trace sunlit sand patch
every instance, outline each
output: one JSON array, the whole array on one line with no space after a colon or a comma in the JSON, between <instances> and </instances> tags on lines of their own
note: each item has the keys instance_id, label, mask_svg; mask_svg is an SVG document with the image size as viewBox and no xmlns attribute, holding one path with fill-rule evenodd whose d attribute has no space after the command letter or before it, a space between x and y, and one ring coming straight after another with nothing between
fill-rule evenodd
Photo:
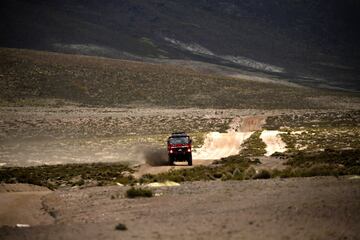
<instances>
[{"instance_id":1,"label":"sunlit sand patch","mask_svg":"<svg viewBox=\"0 0 360 240\"><path fill-rule=\"evenodd\" d=\"M155 182L147 184L145 185L148 187L155 187L153 188L160 187L169 187L180 186L180 184L172 181L167 181L163 182Z\"/></svg>"},{"instance_id":2,"label":"sunlit sand patch","mask_svg":"<svg viewBox=\"0 0 360 240\"><path fill-rule=\"evenodd\" d=\"M265 130L261 133L260 137L265 144L266 144L266 149L265 147L266 152L265 156L271 156L273 153L278 152L285 152L286 150L286 145L282 140L280 134L283 133L276 130Z\"/></svg>"}]
</instances>

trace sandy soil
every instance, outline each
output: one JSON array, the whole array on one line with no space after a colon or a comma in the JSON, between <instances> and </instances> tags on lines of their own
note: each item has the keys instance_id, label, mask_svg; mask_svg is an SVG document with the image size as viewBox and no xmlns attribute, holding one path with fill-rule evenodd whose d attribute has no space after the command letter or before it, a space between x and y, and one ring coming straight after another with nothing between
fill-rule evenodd
<instances>
[{"instance_id":1,"label":"sandy soil","mask_svg":"<svg viewBox=\"0 0 360 240\"><path fill-rule=\"evenodd\" d=\"M315 178L279 179L226 182L217 181L186 183L178 187L167 187L155 189L157 197L146 199L128 199L124 197L125 187L97 187L82 189L76 188L56 191L43 197L43 203L54 218L54 224L43 225L25 228L0 227L0 238L5 240L10 239L126 239L359 239L360 205L360 180L347 177L337 179L333 177ZM119 223L125 224L129 228L125 231L116 231L115 226Z\"/></svg>"},{"instance_id":2,"label":"sandy soil","mask_svg":"<svg viewBox=\"0 0 360 240\"><path fill-rule=\"evenodd\" d=\"M3 226L3 225L14 226L17 224L28 224L32 226L37 225L45 225L53 223L53 218L43 209L42 202L42 198L52 192L46 188L25 184L20 184L8 185L2 184L0 187L0 225Z\"/></svg>"},{"instance_id":3,"label":"sandy soil","mask_svg":"<svg viewBox=\"0 0 360 240\"><path fill-rule=\"evenodd\" d=\"M266 144L266 149L265 147L266 152L265 156L271 156L273 153L278 152L285 152L286 150L286 145L282 140L280 135L278 135L282 133L281 132L274 130L268 131L270 130L265 130L261 133L260 137L265 144Z\"/></svg>"},{"instance_id":4,"label":"sandy soil","mask_svg":"<svg viewBox=\"0 0 360 240\"><path fill-rule=\"evenodd\" d=\"M204 159L202 160L210 159L214 160L229 156L238 154L240 152L241 146L244 141L251 136L252 132L234 132L232 131L227 133L211 132L207 134L205 140L204 145L193 153L193 158L196 159Z\"/></svg>"}]
</instances>

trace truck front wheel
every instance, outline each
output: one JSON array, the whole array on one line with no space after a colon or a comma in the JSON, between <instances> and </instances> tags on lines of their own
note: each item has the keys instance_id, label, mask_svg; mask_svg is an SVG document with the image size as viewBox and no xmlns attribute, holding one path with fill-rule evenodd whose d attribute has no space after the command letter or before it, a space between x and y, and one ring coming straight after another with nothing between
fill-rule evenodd
<instances>
[{"instance_id":1,"label":"truck front wheel","mask_svg":"<svg viewBox=\"0 0 360 240\"><path fill-rule=\"evenodd\" d=\"M190 155L187 161L188 162L188 166L192 166L192 156Z\"/></svg>"}]
</instances>

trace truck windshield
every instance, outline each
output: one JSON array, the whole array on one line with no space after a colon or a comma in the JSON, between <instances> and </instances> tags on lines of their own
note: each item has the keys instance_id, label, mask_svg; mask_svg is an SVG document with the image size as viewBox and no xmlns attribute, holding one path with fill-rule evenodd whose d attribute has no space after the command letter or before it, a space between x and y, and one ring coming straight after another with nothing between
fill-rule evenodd
<instances>
[{"instance_id":1,"label":"truck windshield","mask_svg":"<svg viewBox=\"0 0 360 240\"><path fill-rule=\"evenodd\" d=\"M189 138L187 137L177 137L173 138L170 138L169 141L170 144L188 144L189 142Z\"/></svg>"}]
</instances>

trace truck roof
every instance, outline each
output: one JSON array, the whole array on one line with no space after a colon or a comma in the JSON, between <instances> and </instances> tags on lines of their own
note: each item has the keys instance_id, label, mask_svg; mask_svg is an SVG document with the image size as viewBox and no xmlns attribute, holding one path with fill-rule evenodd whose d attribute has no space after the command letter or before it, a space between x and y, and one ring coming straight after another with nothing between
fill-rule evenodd
<instances>
[{"instance_id":1,"label":"truck roof","mask_svg":"<svg viewBox=\"0 0 360 240\"><path fill-rule=\"evenodd\" d=\"M175 132L174 134L173 132L169 138L176 137L189 137L189 135L188 135L184 132Z\"/></svg>"}]
</instances>

